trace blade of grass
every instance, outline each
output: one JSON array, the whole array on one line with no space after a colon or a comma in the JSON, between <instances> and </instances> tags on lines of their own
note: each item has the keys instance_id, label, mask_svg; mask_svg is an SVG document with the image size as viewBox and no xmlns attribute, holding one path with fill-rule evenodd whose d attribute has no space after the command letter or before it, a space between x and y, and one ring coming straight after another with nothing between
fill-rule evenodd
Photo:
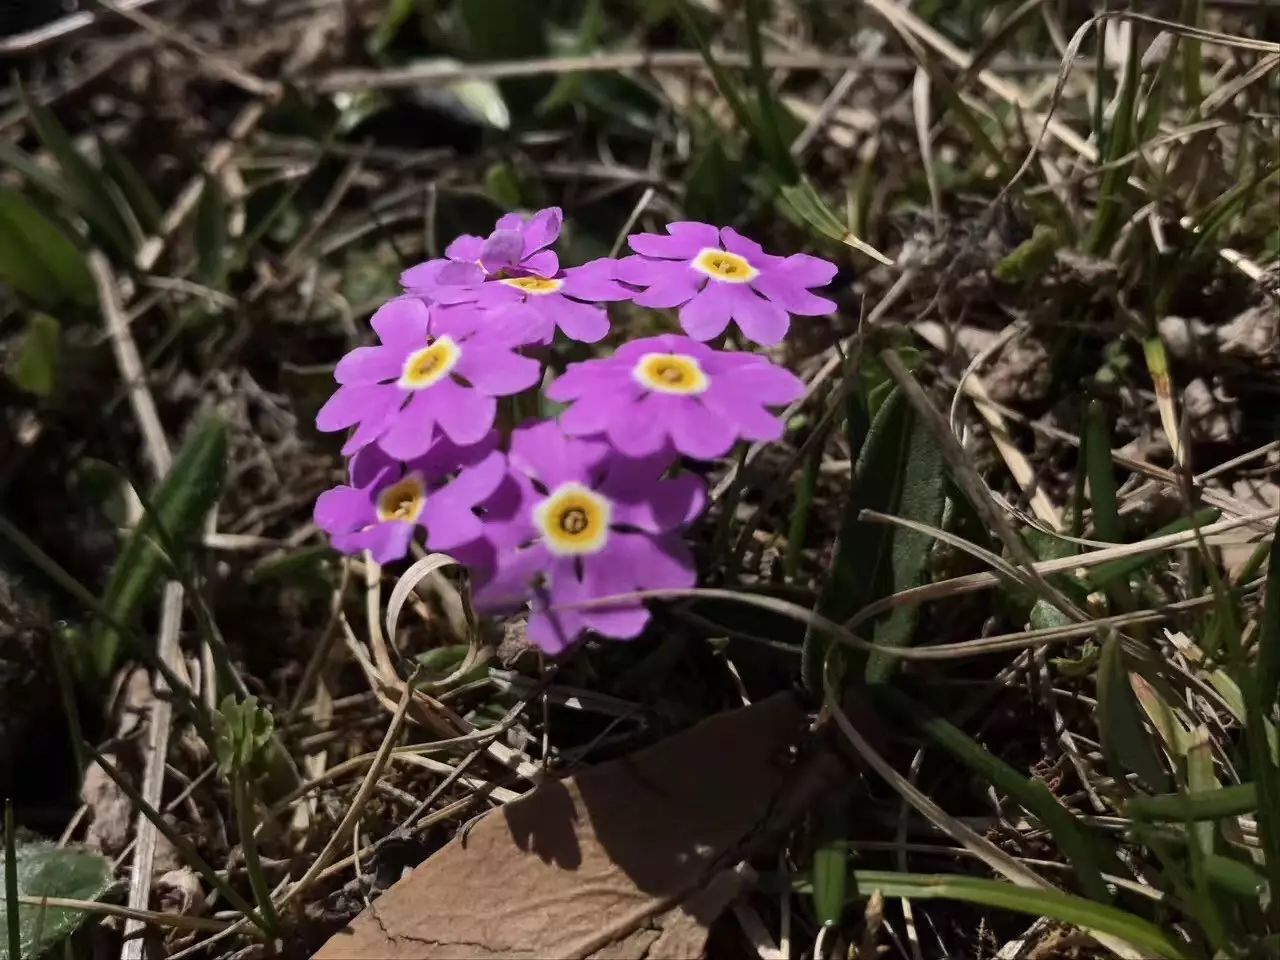
<instances>
[{"instance_id":1,"label":"blade of grass","mask_svg":"<svg viewBox=\"0 0 1280 960\"><path fill-rule=\"evenodd\" d=\"M8 953L9 957L18 960L22 957L18 891L16 841L12 801L6 797L4 811L4 843L5 863L4 867Z\"/></svg>"},{"instance_id":2,"label":"blade of grass","mask_svg":"<svg viewBox=\"0 0 1280 960\"><path fill-rule=\"evenodd\" d=\"M1149 788L1162 791L1169 790L1169 778L1162 756L1153 743L1144 725L1142 712L1129 680L1129 669L1117 634L1111 630L1103 645L1097 676L1098 710L1098 723L1103 752L1118 777L1129 771L1137 774Z\"/></svg>"},{"instance_id":3,"label":"blade of grass","mask_svg":"<svg viewBox=\"0 0 1280 960\"><path fill-rule=\"evenodd\" d=\"M1124 65L1124 70L1112 115L1110 128L1106 131L1104 161L1111 161L1131 151L1136 127L1136 108L1139 76L1138 27L1135 23L1129 23L1129 42ZM1086 252L1096 255L1104 253L1112 243L1123 219L1121 194L1125 187L1131 165L1119 165L1107 169L1100 183L1094 217L1085 245Z\"/></svg>"},{"instance_id":4,"label":"blade of grass","mask_svg":"<svg viewBox=\"0 0 1280 960\"><path fill-rule=\"evenodd\" d=\"M227 431L225 423L216 417L210 417L194 431L183 446L153 497L154 513L168 536L180 543L188 542L203 523L205 517L220 495L227 464ZM153 542L156 523L145 516L132 532L117 559L103 596L103 605L116 621L128 621L138 603L157 582L164 570L164 558ZM101 680L109 676L114 666L120 639L115 628L108 624L98 632L93 659L93 675Z\"/></svg>"},{"instance_id":5,"label":"blade of grass","mask_svg":"<svg viewBox=\"0 0 1280 960\"><path fill-rule=\"evenodd\" d=\"M922 703L889 686L881 685L871 689L876 701L885 705L904 722L915 726L932 742L962 763L981 779L1023 807L1044 825L1074 868L1082 888L1090 898L1105 903L1113 899L1101 874L1105 871L1121 875L1123 870L1113 851L1106 849L1099 838L1091 833L1050 791L1042 780L1027 778Z\"/></svg>"},{"instance_id":6,"label":"blade of grass","mask_svg":"<svg viewBox=\"0 0 1280 960\"><path fill-rule=\"evenodd\" d=\"M1263 593L1262 611L1258 634L1256 676L1259 707L1265 715L1270 715L1280 692L1280 521L1278 521L1269 552L1267 577Z\"/></svg>"},{"instance_id":7,"label":"blade of grass","mask_svg":"<svg viewBox=\"0 0 1280 960\"><path fill-rule=\"evenodd\" d=\"M886 897L954 900L1052 919L1088 930L1120 938L1147 955L1173 960L1189 960L1188 954L1170 936L1148 921L1123 910L1055 890L1031 889L988 879L962 876L909 874L889 872L856 870L853 875L856 887L864 896L877 889Z\"/></svg>"},{"instance_id":8,"label":"blade of grass","mask_svg":"<svg viewBox=\"0 0 1280 960\"><path fill-rule=\"evenodd\" d=\"M1179 822L1223 819L1253 812L1258 808L1258 792L1254 783L1244 783L1206 791L1132 797L1125 803L1125 814L1130 817L1152 822Z\"/></svg>"}]
</instances>

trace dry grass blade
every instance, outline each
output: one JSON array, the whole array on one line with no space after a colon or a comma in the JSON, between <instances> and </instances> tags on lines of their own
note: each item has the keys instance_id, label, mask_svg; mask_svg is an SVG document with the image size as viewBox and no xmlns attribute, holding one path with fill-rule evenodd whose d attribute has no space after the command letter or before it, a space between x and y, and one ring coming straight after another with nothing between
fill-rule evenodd
<instances>
[{"instance_id":1,"label":"dry grass blade","mask_svg":"<svg viewBox=\"0 0 1280 960\"><path fill-rule=\"evenodd\" d=\"M122 918L139 923L179 930L217 933L226 930L230 922L207 918L128 907L107 903L55 897L29 896L19 894L18 899L19 904L46 909L56 909L80 911L87 913Z\"/></svg>"}]
</instances>

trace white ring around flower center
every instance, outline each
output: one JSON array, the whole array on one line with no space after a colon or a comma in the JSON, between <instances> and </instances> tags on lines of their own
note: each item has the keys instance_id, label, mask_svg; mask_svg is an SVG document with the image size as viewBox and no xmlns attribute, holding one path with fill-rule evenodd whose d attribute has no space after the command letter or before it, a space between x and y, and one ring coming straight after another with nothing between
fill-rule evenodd
<instances>
[{"instance_id":1,"label":"white ring around flower center","mask_svg":"<svg viewBox=\"0 0 1280 960\"><path fill-rule=\"evenodd\" d=\"M691 263L694 269L719 282L736 283L747 283L756 277L759 271L755 268L742 256L717 248L703 248Z\"/></svg>"},{"instance_id":2,"label":"white ring around flower center","mask_svg":"<svg viewBox=\"0 0 1280 960\"><path fill-rule=\"evenodd\" d=\"M407 474L402 478L378 492L376 510L379 521L398 521L414 523L418 520L425 505L426 497L425 483L421 474L416 471Z\"/></svg>"},{"instance_id":3,"label":"white ring around flower center","mask_svg":"<svg viewBox=\"0 0 1280 960\"><path fill-rule=\"evenodd\" d=\"M539 295L544 295L557 292L564 282L560 279L531 276L523 277L512 277L500 279L498 282L517 289L526 294Z\"/></svg>"},{"instance_id":4,"label":"white ring around flower center","mask_svg":"<svg viewBox=\"0 0 1280 960\"><path fill-rule=\"evenodd\" d=\"M709 379L696 359L686 355L667 353L645 353L632 369L633 378L647 389L656 392L677 395L695 395L704 392L709 386Z\"/></svg>"},{"instance_id":5,"label":"white ring around flower center","mask_svg":"<svg viewBox=\"0 0 1280 960\"><path fill-rule=\"evenodd\" d=\"M596 553L604 547L608 539L612 508L609 500L580 483L566 482L553 490L533 509L533 519L542 536L547 549L553 554L561 556L576 556Z\"/></svg>"},{"instance_id":6,"label":"white ring around flower center","mask_svg":"<svg viewBox=\"0 0 1280 960\"><path fill-rule=\"evenodd\" d=\"M412 353L406 358L398 384L401 388L413 390L424 389L433 385L449 374L461 356L461 347L450 337L446 335L436 339L428 345Z\"/></svg>"}]
</instances>

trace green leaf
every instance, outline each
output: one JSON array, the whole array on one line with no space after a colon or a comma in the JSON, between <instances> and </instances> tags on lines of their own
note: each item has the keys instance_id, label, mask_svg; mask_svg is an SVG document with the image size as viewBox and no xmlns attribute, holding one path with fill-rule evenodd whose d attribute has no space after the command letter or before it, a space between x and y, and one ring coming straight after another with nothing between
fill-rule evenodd
<instances>
[{"instance_id":1,"label":"green leaf","mask_svg":"<svg viewBox=\"0 0 1280 960\"><path fill-rule=\"evenodd\" d=\"M96 853L42 843L18 843L16 854L16 896L35 897L43 896L88 901L98 901L110 885L110 864ZM44 954L76 930L87 916L83 911L20 905L17 910L21 957L34 959ZM0 902L0 925L7 926L9 921L8 906ZM7 941L0 945L0 960L8 960L12 955ZM10 892L6 881L6 900Z\"/></svg>"},{"instance_id":2,"label":"green leaf","mask_svg":"<svg viewBox=\"0 0 1280 960\"><path fill-rule=\"evenodd\" d=\"M1089 897L1100 902L1112 900L1102 875L1104 869L1118 873L1123 872L1113 852L1057 799L1043 781L1025 776L986 749L953 724L936 714L925 705L889 686L879 686L873 691L876 701L885 705L904 722L915 726L928 738L966 766L981 779L1023 807L1044 825L1075 869L1082 888Z\"/></svg>"},{"instance_id":3,"label":"green leaf","mask_svg":"<svg viewBox=\"0 0 1280 960\"><path fill-rule=\"evenodd\" d=\"M105 140L100 140L99 144L104 170L118 186L138 224L149 233L154 233L159 229L163 216L162 207L148 184L133 164L121 151Z\"/></svg>"},{"instance_id":4,"label":"green leaf","mask_svg":"<svg viewBox=\"0 0 1280 960\"><path fill-rule=\"evenodd\" d=\"M1267 578L1264 590L1262 612L1258 635L1256 674L1256 684L1259 697L1259 705L1264 715L1270 716L1280 692L1280 520L1278 520L1269 553Z\"/></svg>"},{"instance_id":5,"label":"green leaf","mask_svg":"<svg viewBox=\"0 0 1280 960\"><path fill-rule=\"evenodd\" d=\"M814 845L812 872L812 891L815 917L822 926L833 926L840 921L847 899L850 854L847 829L850 818L846 798L842 793L824 798L819 804L813 819Z\"/></svg>"},{"instance_id":6,"label":"green leaf","mask_svg":"<svg viewBox=\"0 0 1280 960\"><path fill-rule=\"evenodd\" d=\"M1137 554L1101 564L1093 568L1084 578L1085 586L1091 590L1101 589L1115 580L1124 577L1148 564L1155 562L1161 556L1155 552L1147 554ZM1199 511L1190 517L1181 518L1158 529L1150 535L1152 539L1169 534L1182 532L1214 522L1220 517L1220 512L1212 508L1207 508Z\"/></svg>"},{"instance_id":7,"label":"green leaf","mask_svg":"<svg viewBox=\"0 0 1280 960\"><path fill-rule=\"evenodd\" d=\"M1140 56L1138 46L1139 30L1137 24L1131 24L1124 74L1111 115L1111 123L1103 139L1103 159L1107 162L1115 161L1132 149L1137 128L1136 113L1138 97ZM1100 183L1094 217L1085 246L1086 253L1100 254L1106 251L1114 240L1123 219L1121 194L1125 189L1132 162L1110 167L1104 173Z\"/></svg>"},{"instance_id":8,"label":"green leaf","mask_svg":"<svg viewBox=\"0 0 1280 960\"><path fill-rule=\"evenodd\" d=\"M1057 230L1045 224L1036 223L1031 237L1021 243L995 266L993 273L998 280L1011 283L1031 281L1039 277L1053 264L1056 252L1061 243Z\"/></svg>"},{"instance_id":9,"label":"green leaf","mask_svg":"<svg viewBox=\"0 0 1280 960\"><path fill-rule=\"evenodd\" d=\"M701 149L696 152L685 183L685 207L690 217L708 222L729 222L741 204L741 164L730 156L716 131L708 131Z\"/></svg>"},{"instance_id":10,"label":"green leaf","mask_svg":"<svg viewBox=\"0 0 1280 960\"><path fill-rule=\"evenodd\" d=\"M831 564L816 611L828 619L843 622L875 599L890 570L893 527L883 524L868 524L857 519L864 508L891 514L899 498L913 412L901 391L895 388L874 416L856 461ZM823 690L823 666L831 640L816 631L808 630L805 637L802 671L805 682L814 693Z\"/></svg>"},{"instance_id":11,"label":"green leaf","mask_svg":"<svg viewBox=\"0 0 1280 960\"><path fill-rule=\"evenodd\" d=\"M1257 810L1258 796L1255 783L1245 783L1205 791L1132 797L1125 804L1126 814L1131 817L1152 822L1175 822L1215 820L1247 814Z\"/></svg>"},{"instance_id":12,"label":"green leaf","mask_svg":"<svg viewBox=\"0 0 1280 960\"><path fill-rule=\"evenodd\" d=\"M89 305L95 302L94 286L83 256L64 231L14 190L0 186L0 281L43 306L53 307L66 302Z\"/></svg>"},{"instance_id":13,"label":"green leaf","mask_svg":"<svg viewBox=\"0 0 1280 960\"><path fill-rule=\"evenodd\" d=\"M1163 759L1144 726L1144 717L1129 681L1129 671L1118 636L1113 633L1104 641L1097 677L1098 699L1098 721L1103 751L1108 762L1118 773L1135 772L1150 789L1168 791L1169 779Z\"/></svg>"},{"instance_id":14,"label":"green leaf","mask_svg":"<svg viewBox=\"0 0 1280 960\"><path fill-rule=\"evenodd\" d=\"M1071 925L1123 939L1146 955L1174 960L1190 960L1181 946L1162 930L1146 920L1117 908L1058 891L1026 888L999 881L964 876L924 875L875 871L854 871L855 884L864 897L878 889L884 897L954 900L1056 920Z\"/></svg>"},{"instance_id":15,"label":"green leaf","mask_svg":"<svg viewBox=\"0 0 1280 960\"><path fill-rule=\"evenodd\" d=\"M133 254L134 244L125 221L110 200L108 191L104 189L102 173L94 168L75 146L70 136L49 109L33 101L20 86L19 91L38 138L57 161L64 177L66 190L77 210L102 238L118 255L127 258Z\"/></svg>"},{"instance_id":16,"label":"green leaf","mask_svg":"<svg viewBox=\"0 0 1280 960\"><path fill-rule=\"evenodd\" d=\"M904 461L900 465L901 485L891 511L898 516L937 528L941 521L944 507L947 473L941 447L921 419L913 415L909 418L903 452ZM889 532L889 581L875 598L919 586L925 579L934 538L920 531L894 527ZM913 641L921 607L915 603L895 608L875 626L871 640L878 646L895 649L910 645ZM901 666L901 659L890 655L872 654L867 661L865 677L867 684L885 683Z\"/></svg>"},{"instance_id":17,"label":"green leaf","mask_svg":"<svg viewBox=\"0 0 1280 960\"><path fill-rule=\"evenodd\" d=\"M366 41L366 49L371 56L376 58L385 51L400 29L420 7L420 0L390 0L376 29L371 33Z\"/></svg>"},{"instance_id":18,"label":"green leaf","mask_svg":"<svg viewBox=\"0 0 1280 960\"><path fill-rule=\"evenodd\" d=\"M163 531L165 538L176 544L186 544L197 535L206 514L218 501L226 471L228 439L226 424L212 416L197 428L182 447L171 468L151 499L152 508L132 532L117 558L104 594L103 605L115 622L128 622L139 603L154 587L164 570L166 561L155 543L157 523ZM93 655L92 676L99 681L109 677L115 663L120 637L111 625L98 628Z\"/></svg>"},{"instance_id":19,"label":"green leaf","mask_svg":"<svg viewBox=\"0 0 1280 960\"><path fill-rule=\"evenodd\" d=\"M225 201L217 178L206 177L197 208L195 226L195 236L198 258L197 275L203 284L215 289L220 289L224 286L227 269L226 245L227 239L227 215Z\"/></svg>"},{"instance_id":20,"label":"green leaf","mask_svg":"<svg viewBox=\"0 0 1280 960\"><path fill-rule=\"evenodd\" d=\"M61 328L56 318L37 312L29 318L26 331L10 371L11 378L21 389L42 397L50 397L56 386L57 374L61 343Z\"/></svg>"},{"instance_id":21,"label":"green leaf","mask_svg":"<svg viewBox=\"0 0 1280 960\"><path fill-rule=\"evenodd\" d=\"M1097 399L1089 402L1086 414L1084 450L1094 528L1098 539L1114 543L1123 542L1123 533L1119 515L1116 494L1117 489L1111 455L1111 433L1105 406Z\"/></svg>"},{"instance_id":22,"label":"green leaf","mask_svg":"<svg viewBox=\"0 0 1280 960\"><path fill-rule=\"evenodd\" d=\"M274 720L269 710L259 706L257 698L252 695L240 701L235 695L227 694L214 717L215 749L219 774L228 779L243 775L252 780L265 773L274 731Z\"/></svg>"}]
</instances>

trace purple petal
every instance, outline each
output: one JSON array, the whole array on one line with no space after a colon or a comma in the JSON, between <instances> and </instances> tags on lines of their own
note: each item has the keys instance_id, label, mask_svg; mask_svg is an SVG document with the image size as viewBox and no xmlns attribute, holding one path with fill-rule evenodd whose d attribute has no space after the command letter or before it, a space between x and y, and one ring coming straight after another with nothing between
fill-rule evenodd
<instances>
[{"instance_id":1,"label":"purple petal","mask_svg":"<svg viewBox=\"0 0 1280 960\"><path fill-rule=\"evenodd\" d=\"M555 323L569 339L585 343L596 343L606 336L610 328L608 316L604 308L578 302L559 295L552 295L531 300L530 307L536 312Z\"/></svg>"},{"instance_id":2,"label":"purple petal","mask_svg":"<svg viewBox=\"0 0 1280 960\"><path fill-rule=\"evenodd\" d=\"M368 492L348 486L339 486L324 492L318 497L314 508L313 519L317 526L328 533L332 534L360 528L376 519L376 511Z\"/></svg>"},{"instance_id":3,"label":"purple petal","mask_svg":"<svg viewBox=\"0 0 1280 960\"><path fill-rule=\"evenodd\" d=\"M628 385L624 382L604 385L593 389L561 414L560 424L565 433L571 436L591 436L616 427L623 433L627 425L634 426L639 410L638 402L642 392L638 384Z\"/></svg>"},{"instance_id":4,"label":"purple petal","mask_svg":"<svg viewBox=\"0 0 1280 960\"><path fill-rule=\"evenodd\" d=\"M688 260L696 256L703 248L719 248L719 231L714 227L704 223L688 221L678 221L666 225L669 236L645 233L632 235L628 239L629 246L637 253L651 257Z\"/></svg>"},{"instance_id":5,"label":"purple petal","mask_svg":"<svg viewBox=\"0 0 1280 960\"><path fill-rule=\"evenodd\" d=\"M606 550L584 561L584 580L578 594L583 601L650 589L683 589L694 586L696 576L691 555L676 538L652 538L644 535L614 534ZM636 636L643 630L649 616L641 601L633 600L610 605L581 607L581 617L585 624L602 635L623 639Z\"/></svg>"},{"instance_id":6,"label":"purple petal","mask_svg":"<svg viewBox=\"0 0 1280 960\"><path fill-rule=\"evenodd\" d=\"M492 575L475 593L476 608L486 612L497 612L508 611L524 604L527 600L532 582L551 560L549 553L539 543L523 549L498 550L497 563Z\"/></svg>"},{"instance_id":7,"label":"purple petal","mask_svg":"<svg viewBox=\"0 0 1280 960\"><path fill-rule=\"evenodd\" d=\"M739 285L714 282L708 282L702 291L679 310L680 324L689 336L698 340L710 340L720 335L727 327L734 308L732 292Z\"/></svg>"},{"instance_id":8,"label":"purple petal","mask_svg":"<svg viewBox=\"0 0 1280 960\"><path fill-rule=\"evenodd\" d=\"M513 470L537 479L550 489L566 481L588 482L598 466L609 454L609 446L600 442L567 438L554 421L546 421L516 429L511 436L509 461Z\"/></svg>"},{"instance_id":9,"label":"purple petal","mask_svg":"<svg viewBox=\"0 0 1280 960\"><path fill-rule=\"evenodd\" d=\"M735 432L722 416L710 410L696 398L688 398L689 402L682 404L670 427L673 443L680 452L696 459L709 460L719 458L728 452L736 439Z\"/></svg>"},{"instance_id":10,"label":"purple petal","mask_svg":"<svg viewBox=\"0 0 1280 960\"><path fill-rule=\"evenodd\" d=\"M555 380L545 388L544 392L548 399L558 402L568 402L582 395L585 391L615 382L620 374L616 364L611 360L591 360L570 363L564 372Z\"/></svg>"},{"instance_id":11,"label":"purple petal","mask_svg":"<svg viewBox=\"0 0 1280 960\"><path fill-rule=\"evenodd\" d=\"M332 432L346 428L362 420L377 418L384 415L389 408L395 407L399 400L399 390L392 386L373 385L369 386L340 386L318 412L316 418L316 429L322 432Z\"/></svg>"},{"instance_id":12,"label":"purple petal","mask_svg":"<svg viewBox=\"0 0 1280 960\"><path fill-rule=\"evenodd\" d=\"M357 554L363 550L369 550L374 560L381 564L387 564L403 558L406 554L414 531L414 525L400 521L384 521L358 531L335 535L331 539L335 548L345 553Z\"/></svg>"},{"instance_id":13,"label":"purple petal","mask_svg":"<svg viewBox=\"0 0 1280 960\"><path fill-rule=\"evenodd\" d=\"M484 242L484 238L474 235L460 235L445 249L445 255L449 260L473 263L479 261L482 255Z\"/></svg>"},{"instance_id":14,"label":"purple petal","mask_svg":"<svg viewBox=\"0 0 1280 960\"><path fill-rule=\"evenodd\" d=\"M560 270L558 258L554 252L544 250L528 256L518 264L521 269L538 276L546 278L554 277Z\"/></svg>"},{"instance_id":15,"label":"purple petal","mask_svg":"<svg viewBox=\"0 0 1280 960\"><path fill-rule=\"evenodd\" d=\"M526 301L521 301L496 308L489 315L487 330L491 333L492 343L513 347L550 343L554 337L555 330L554 319L535 309Z\"/></svg>"},{"instance_id":16,"label":"purple petal","mask_svg":"<svg viewBox=\"0 0 1280 960\"><path fill-rule=\"evenodd\" d=\"M781 262L782 258L769 256L758 243L741 235L731 227L723 227L719 233L720 240L725 250L745 258L753 266L758 269L770 260Z\"/></svg>"},{"instance_id":17,"label":"purple petal","mask_svg":"<svg viewBox=\"0 0 1280 960\"><path fill-rule=\"evenodd\" d=\"M816 316L834 313L837 305L828 299L814 295L781 273L762 273L749 284L761 294L792 314L804 316Z\"/></svg>"},{"instance_id":18,"label":"purple petal","mask_svg":"<svg viewBox=\"0 0 1280 960\"><path fill-rule=\"evenodd\" d=\"M732 312L734 318L745 337L755 343L765 346L777 344L785 337L790 324L789 314L783 308L757 295L747 285L736 285L731 292Z\"/></svg>"},{"instance_id":19,"label":"purple petal","mask_svg":"<svg viewBox=\"0 0 1280 960\"><path fill-rule=\"evenodd\" d=\"M609 441L624 455L631 458L643 458L652 456L667 447L672 415L679 407L685 398L659 395L654 393L645 392L631 400L631 408L626 415L611 418L607 430Z\"/></svg>"},{"instance_id":20,"label":"purple petal","mask_svg":"<svg viewBox=\"0 0 1280 960\"><path fill-rule=\"evenodd\" d=\"M561 290L566 295L580 300L593 301L611 301L628 300L633 296L633 292L622 286L614 276L617 262L606 258L601 258L576 267L566 269Z\"/></svg>"},{"instance_id":21,"label":"purple petal","mask_svg":"<svg viewBox=\"0 0 1280 960\"><path fill-rule=\"evenodd\" d=\"M422 392L434 394L435 416L445 434L456 443L463 445L478 442L493 427L497 404L494 398L475 389L465 388L447 379L440 382L435 389Z\"/></svg>"},{"instance_id":22,"label":"purple petal","mask_svg":"<svg viewBox=\"0 0 1280 960\"><path fill-rule=\"evenodd\" d=\"M831 282L837 272L837 266L832 262L806 254L794 254L783 259L779 270L803 287L824 286Z\"/></svg>"},{"instance_id":23,"label":"purple petal","mask_svg":"<svg viewBox=\"0 0 1280 960\"><path fill-rule=\"evenodd\" d=\"M673 531L693 521L706 507L706 484L699 476L686 472L668 480L657 480L651 476L643 479L637 478L636 473L643 475L646 471L641 468L633 471L612 471L601 491L612 497L614 504L614 522L627 524L655 534ZM670 458L656 457L650 461L656 463L660 473Z\"/></svg>"},{"instance_id":24,"label":"purple petal","mask_svg":"<svg viewBox=\"0 0 1280 960\"><path fill-rule=\"evenodd\" d=\"M463 351L456 368L457 372L481 392L493 396L504 396L517 393L538 383L541 378L541 365L537 360L517 354L506 348L469 343Z\"/></svg>"},{"instance_id":25,"label":"purple petal","mask_svg":"<svg viewBox=\"0 0 1280 960\"><path fill-rule=\"evenodd\" d=\"M350 460L348 467L353 487L366 488L373 486L380 487L399 478L403 470L403 465L396 459L388 455L376 445L362 447Z\"/></svg>"},{"instance_id":26,"label":"purple petal","mask_svg":"<svg viewBox=\"0 0 1280 960\"><path fill-rule=\"evenodd\" d=\"M788 370L771 363L759 355L725 352L720 357L741 358L741 362L731 366L717 368L715 359L703 365L712 380L707 396L725 387L733 389L742 397L752 397L755 404L782 405L790 403L802 397L806 388L803 382Z\"/></svg>"},{"instance_id":27,"label":"purple petal","mask_svg":"<svg viewBox=\"0 0 1280 960\"><path fill-rule=\"evenodd\" d=\"M765 410L758 395L741 383L713 385L702 397L706 407L734 429L740 438L755 441L773 441L781 438L784 432L784 425L779 417Z\"/></svg>"},{"instance_id":28,"label":"purple petal","mask_svg":"<svg viewBox=\"0 0 1280 960\"><path fill-rule=\"evenodd\" d=\"M397 379L402 371L406 352L393 348L379 346L354 348L338 362L334 372L335 379L340 385L369 385Z\"/></svg>"},{"instance_id":29,"label":"purple petal","mask_svg":"<svg viewBox=\"0 0 1280 960\"><path fill-rule=\"evenodd\" d=\"M529 220L523 231L523 258L528 259L530 255L551 245L557 240L562 228L563 216L560 207L551 207L536 212Z\"/></svg>"},{"instance_id":30,"label":"purple petal","mask_svg":"<svg viewBox=\"0 0 1280 960\"><path fill-rule=\"evenodd\" d=\"M435 428L437 421L437 402L435 396L441 386L434 387L415 392L409 402L392 421L390 426L378 439L378 444L387 454L405 461L412 460L425 454L436 439Z\"/></svg>"},{"instance_id":31,"label":"purple petal","mask_svg":"<svg viewBox=\"0 0 1280 960\"><path fill-rule=\"evenodd\" d=\"M371 317L370 323L382 343L388 347L406 351L418 348L425 343L430 315L429 308L420 300L415 297L398 297L381 306Z\"/></svg>"},{"instance_id":32,"label":"purple petal","mask_svg":"<svg viewBox=\"0 0 1280 960\"><path fill-rule=\"evenodd\" d=\"M479 263L490 274L519 262L523 247L523 240L519 231L499 229L484 240Z\"/></svg>"}]
</instances>

